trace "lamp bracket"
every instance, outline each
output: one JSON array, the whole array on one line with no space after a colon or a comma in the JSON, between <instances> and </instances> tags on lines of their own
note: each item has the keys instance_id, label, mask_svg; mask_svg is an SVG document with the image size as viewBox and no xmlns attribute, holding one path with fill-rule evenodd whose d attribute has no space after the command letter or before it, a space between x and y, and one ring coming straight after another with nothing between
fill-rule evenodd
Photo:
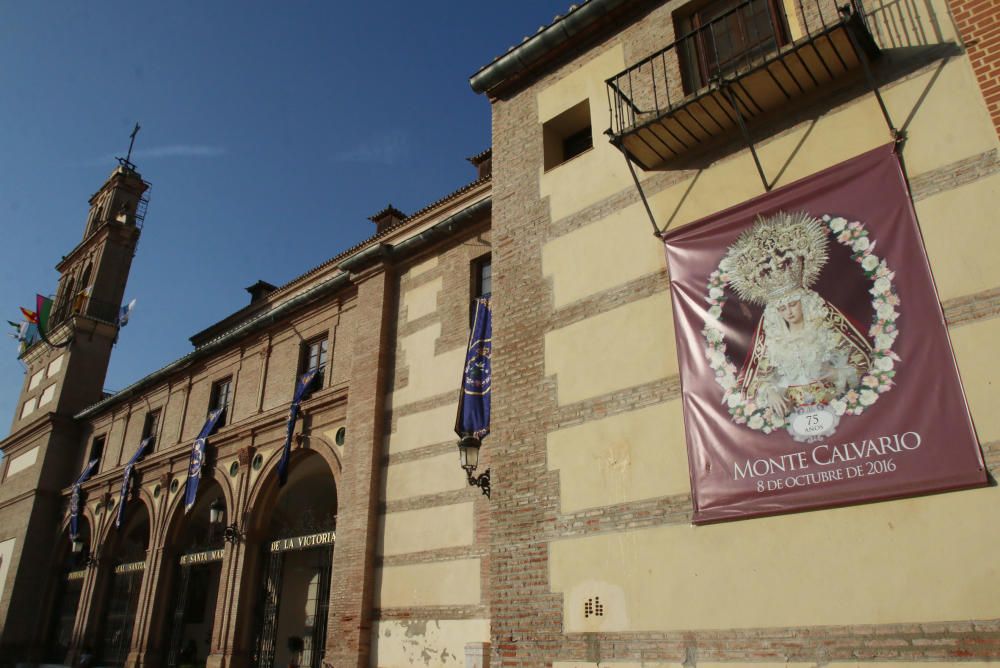
<instances>
[{"instance_id":1,"label":"lamp bracket","mask_svg":"<svg viewBox=\"0 0 1000 668\"><path fill-rule=\"evenodd\" d=\"M479 487L484 495L489 499L491 495L491 490L490 469L488 469L483 473L478 476L472 476L472 467L464 467L467 474L468 483L470 486Z\"/></svg>"}]
</instances>

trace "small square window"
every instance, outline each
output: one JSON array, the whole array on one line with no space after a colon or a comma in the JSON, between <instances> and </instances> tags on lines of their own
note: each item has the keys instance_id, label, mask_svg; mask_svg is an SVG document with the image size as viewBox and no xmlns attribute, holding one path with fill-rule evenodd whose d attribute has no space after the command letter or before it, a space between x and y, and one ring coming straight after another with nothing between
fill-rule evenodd
<instances>
[{"instance_id":1,"label":"small square window","mask_svg":"<svg viewBox=\"0 0 1000 668\"><path fill-rule=\"evenodd\" d=\"M102 458L106 440L106 435L102 435L98 436L95 436L91 445L89 458L85 464L95 459L99 460Z\"/></svg>"},{"instance_id":2,"label":"small square window","mask_svg":"<svg viewBox=\"0 0 1000 668\"><path fill-rule=\"evenodd\" d=\"M303 344L299 376L313 370L317 370L317 373L311 384L305 391L303 398L307 397L317 389L323 387L328 355L328 336L325 332L323 335L310 340ZM296 384L300 381L296 380Z\"/></svg>"},{"instance_id":3,"label":"small square window","mask_svg":"<svg viewBox=\"0 0 1000 668\"><path fill-rule=\"evenodd\" d=\"M158 408L147 413L145 417L141 440L144 440L151 437L155 439L157 434L158 426L161 410Z\"/></svg>"},{"instance_id":4,"label":"small square window","mask_svg":"<svg viewBox=\"0 0 1000 668\"><path fill-rule=\"evenodd\" d=\"M212 385L209 408L209 412L222 408L228 408L231 398L231 390L232 376L227 378L217 381ZM226 424L229 410L224 410L220 416L217 423L217 427L220 428Z\"/></svg>"},{"instance_id":5,"label":"small square window","mask_svg":"<svg viewBox=\"0 0 1000 668\"><path fill-rule=\"evenodd\" d=\"M303 346L303 355L300 373L304 373L316 369L320 370L320 376L325 369L328 359L328 336L326 334L306 342Z\"/></svg>"},{"instance_id":6,"label":"small square window","mask_svg":"<svg viewBox=\"0 0 1000 668\"><path fill-rule=\"evenodd\" d=\"M593 142L589 101L584 100L556 116L543 124L543 139L544 169L549 170L585 152L593 147Z\"/></svg>"},{"instance_id":7,"label":"small square window","mask_svg":"<svg viewBox=\"0 0 1000 668\"><path fill-rule=\"evenodd\" d=\"M474 297L487 297L491 295L492 291L492 280L491 255L487 255L473 262L474 272Z\"/></svg>"},{"instance_id":8,"label":"small square window","mask_svg":"<svg viewBox=\"0 0 1000 668\"><path fill-rule=\"evenodd\" d=\"M475 316L476 304L476 300L481 297L490 297L492 293L492 276L491 255L485 255L473 261L471 265L472 276L471 281L472 292L470 302L469 320L470 326Z\"/></svg>"}]
</instances>

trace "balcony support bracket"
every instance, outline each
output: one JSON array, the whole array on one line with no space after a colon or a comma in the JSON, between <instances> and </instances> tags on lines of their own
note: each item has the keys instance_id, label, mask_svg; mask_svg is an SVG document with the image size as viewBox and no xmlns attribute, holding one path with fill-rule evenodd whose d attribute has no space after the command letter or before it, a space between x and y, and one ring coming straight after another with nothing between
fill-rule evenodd
<instances>
[{"instance_id":1,"label":"balcony support bracket","mask_svg":"<svg viewBox=\"0 0 1000 668\"><path fill-rule=\"evenodd\" d=\"M766 192L770 192L773 186L768 181L756 150L755 145L748 131L745 120L737 102L734 97L729 83L719 80L716 84L735 113L737 123L741 133L752 156L763 186Z\"/></svg>"},{"instance_id":2,"label":"balcony support bracket","mask_svg":"<svg viewBox=\"0 0 1000 668\"><path fill-rule=\"evenodd\" d=\"M624 157L650 222L654 231L654 235L658 238L662 237L662 232L657 224L654 216L636 172L632 158L628 150L622 144L620 140L616 140L609 129L607 133L613 145L620 150Z\"/></svg>"},{"instance_id":3,"label":"balcony support bracket","mask_svg":"<svg viewBox=\"0 0 1000 668\"><path fill-rule=\"evenodd\" d=\"M860 62L866 80L876 99L894 142L896 153L900 152L907 138L907 133L905 129L898 129L895 125L881 93L879 86L872 70L869 55L859 42L857 36L849 23L845 31ZM839 10L847 21L862 15L853 4L842 6Z\"/></svg>"}]
</instances>

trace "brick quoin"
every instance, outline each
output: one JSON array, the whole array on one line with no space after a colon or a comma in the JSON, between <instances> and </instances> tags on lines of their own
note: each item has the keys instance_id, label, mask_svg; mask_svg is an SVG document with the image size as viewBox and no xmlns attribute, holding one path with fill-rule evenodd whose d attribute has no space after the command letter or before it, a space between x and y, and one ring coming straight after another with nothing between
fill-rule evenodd
<instances>
[{"instance_id":1,"label":"brick quoin","mask_svg":"<svg viewBox=\"0 0 1000 668\"><path fill-rule=\"evenodd\" d=\"M994 125L1000 136L1000 3L995 0L950 0L950 5L962 40L964 44Z\"/></svg>"}]
</instances>

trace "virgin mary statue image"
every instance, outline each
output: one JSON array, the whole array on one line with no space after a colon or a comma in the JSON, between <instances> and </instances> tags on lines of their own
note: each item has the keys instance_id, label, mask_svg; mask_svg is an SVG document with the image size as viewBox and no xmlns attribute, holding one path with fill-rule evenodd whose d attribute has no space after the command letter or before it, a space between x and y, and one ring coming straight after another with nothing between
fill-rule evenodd
<instances>
[{"instance_id":1,"label":"virgin mary statue image","mask_svg":"<svg viewBox=\"0 0 1000 668\"><path fill-rule=\"evenodd\" d=\"M719 267L729 276L729 284L741 301L764 307L763 314L755 327L750 347L737 380L743 397L784 416L790 433L796 440L810 441L832 434L839 420L829 403L857 385L871 365L872 345L850 318L812 289L828 259L828 236L823 222L803 212L793 213L780 212L768 217L761 217L731 245Z\"/></svg>"}]
</instances>

